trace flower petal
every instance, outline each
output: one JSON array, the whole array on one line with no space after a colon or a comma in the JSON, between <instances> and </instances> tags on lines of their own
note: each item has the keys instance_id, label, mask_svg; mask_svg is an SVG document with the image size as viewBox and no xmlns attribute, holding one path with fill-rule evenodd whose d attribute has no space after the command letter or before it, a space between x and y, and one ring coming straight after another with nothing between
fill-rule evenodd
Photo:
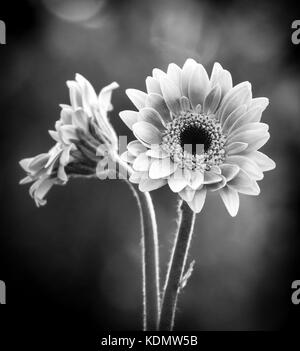
<instances>
[{"instance_id":1,"label":"flower petal","mask_svg":"<svg viewBox=\"0 0 300 351\"><path fill-rule=\"evenodd\" d=\"M203 107L205 97L207 94L209 90L210 84L208 76L206 71L202 65L198 64L196 68L190 78L189 85L188 95L194 109L195 109L198 104L202 105Z\"/></svg>"},{"instance_id":2,"label":"flower petal","mask_svg":"<svg viewBox=\"0 0 300 351\"><path fill-rule=\"evenodd\" d=\"M206 188L203 188L197 191L196 192L192 201L188 203L188 204L192 210L196 213L202 212L201 211L205 202L206 196L207 191Z\"/></svg>"},{"instance_id":3,"label":"flower petal","mask_svg":"<svg viewBox=\"0 0 300 351\"><path fill-rule=\"evenodd\" d=\"M135 141L131 141L127 146L128 151L134 156L138 156L139 154L147 151L147 148L137 140L133 140Z\"/></svg>"},{"instance_id":4,"label":"flower petal","mask_svg":"<svg viewBox=\"0 0 300 351\"><path fill-rule=\"evenodd\" d=\"M188 183L186 178L184 174L184 170L179 168L168 178L168 182L169 186L172 191L177 193L184 189L187 185Z\"/></svg>"},{"instance_id":5,"label":"flower petal","mask_svg":"<svg viewBox=\"0 0 300 351\"><path fill-rule=\"evenodd\" d=\"M239 172L230 182L226 184L230 187L241 193L249 195L257 195L260 193L260 189L258 185L255 180L252 180L250 176L244 171L241 168Z\"/></svg>"},{"instance_id":6,"label":"flower petal","mask_svg":"<svg viewBox=\"0 0 300 351\"><path fill-rule=\"evenodd\" d=\"M127 151L125 151L125 152L121 154L121 159L126 162L132 164L134 161L136 157L132 155L132 154Z\"/></svg>"},{"instance_id":7,"label":"flower petal","mask_svg":"<svg viewBox=\"0 0 300 351\"><path fill-rule=\"evenodd\" d=\"M213 192L218 190L222 188L226 185L226 178L223 176L221 176L222 180L220 182L212 184L208 184L204 186L206 187L208 191L212 191Z\"/></svg>"},{"instance_id":8,"label":"flower petal","mask_svg":"<svg viewBox=\"0 0 300 351\"><path fill-rule=\"evenodd\" d=\"M165 101L162 96L152 93L154 94L149 94L146 99L146 107L151 107L155 109L166 123L172 120L170 112L167 106Z\"/></svg>"},{"instance_id":9,"label":"flower petal","mask_svg":"<svg viewBox=\"0 0 300 351\"><path fill-rule=\"evenodd\" d=\"M223 202L229 214L233 217L235 217L237 214L239 207L239 196L237 191L228 187L224 187L224 188L219 190L220 195Z\"/></svg>"},{"instance_id":10,"label":"flower petal","mask_svg":"<svg viewBox=\"0 0 300 351\"><path fill-rule=\"evenodd\" d=\"M233 142L225 146L226 153L228 156L231 155L237 154L247 149L248 145L247 143L239 142Z\"/></svg>"},{"instance_id":11,"label":"flower petal","mask_svg":"<svg viewBox=\"0 0 300 351\"><path fill-rule=\"evenodd\" d=\"M149 175L151 179L157 179L167 177L173 173L174 173L177 167L177 166L170 158L166 158L164 159L155 159L152 163L149 170Z\"/></svg>"},{"instance_id":12,"label":"flower petal","mask_svg":"<svg viewBox=\"0 0 300 351\"><path fill-rule=\"evenodd\" d=\"M191 77L198 64L197 63L196 61L190 58L188 59L187 59L183 66L182 71L182 95L188 97L190 77Z\"/></svg>"},{"instance_id":13,"label":"flower petal","mask_svg":"<svg viewBox=\"0 0 300 351\"><path fill-rule=\"evenodd\" d=\"M243 104L245 105L238 106L227 118L224 122L223 126L222 127L223 132L227 133L227 131L231 129L232 125L247 111L247 105Z\"/></svg>"},{"instance_id":14,"label":"flower petal","mask_svg":"<svg viewBox=\"0 0 300 351\"><path fill-rule=\"evenodd\" d=\"M162 95L162 93L159 82L158 80L152 77L148 76L146 79L146 86L148 94L152 93L156 93Z\"/></svg>"},{"instance_id":15,"label":"flower petal","mask_svg":"<svg viewBox=\"0 0 300 351\"><path fill-rule=\"evenodd\" d=\"M225 163L221 165L220 166L222 173L222 175L225 177L227 182L228 182L234 178L239 172L240 168L238 165L232 164L225 164Z\"/></svg>"},{"instance_id":16,"label":"flower petal","mask_svg":"<svg viewBox=\"0 0 300 351\"><path fill-rule=\"evenodd\" d=\"M216 111L221 99L221 89L219 84L217 84L209 93L206 97L204 101L204 113L209 114L214 114L215 112Z\"/></svg>"},{"instance_id":17,"label":"flower petal","mask_svg":"<svg viewBox=\"0 0 300 351\"><path fill-rule=\"evenodd\" d=\"M120 112L119 111L119 115L122 120L127 126L128 128L132 130L132 126L138 121L138 112L129 110L125 110Z\"/></svg>"},{"instance_id":18,"label":"flower petal","mask_svg":"<svg viewBox=\"0 0 300 351\"><path fill-rule=\"evenodd\" d=\"M149 123L145 122L138 122L133 125L132 129L135 136L141 141L149 145L158 144L160 144L161 140L161 133L156 127Z\"/></svg>"},{"instance_id":19,"label":"flower petal","mask_svg":"<svg viewBox=\"0 0 300 351\"><path fill-rule=\"evenodd\" d=\"M249 102L252 97L251 86L252 85L248 82L242 82L233 88L225 95L220 108L218 111L218 118L222 124L233 111L239 106Z\"/></svg>"},{"instance_id":20,"label":"flower petal","mask_svg":"<svg viewBox=\"0 0 300 351\"><path fill-rule=\"evenodd\" d=\"M179 114L181 110L180 101L181 93L179 87L176 86L173 82L166 78L161 78L160 82L163 95L163 96L168 107L170 111L174 113L175 115Z\"/></svg>"},{"instance_id":21,"label":"flower petal","mask_svg":"<svg viewBox=\"0 0 300 351\"><path fill-rule=\"evenodd\" d=\"M273 160L263 153L259 151L255 151L251 152L244 155L252 159L260 168L263 172L271 170L275 168L276 166L275 162Z\"/></svg>"},{"instance_id":22,"label":"flower petal","mask_svg":"<svg viewBox=\"0 0 300 351\"><path fill-rule=\"evenodd\" d=\"M127 89L126 92L127 95L132 102L136 107L138 109L145 107L145 103L147 95L147 94L139 90L135 89Z\"/></svg>"},{"instance_id":23,"label":"flower petal","mask_svg":"<svg viewBox=\"0 0 300 351\"><path fill-rule=\"evenodd\" d=\"M190 171L191 179L190 177L189 185L192 189L196 190L201 186L203 185L204 177L204 172L199 170L200 171Z\"/></svg>"},{"instance_id":24,"label":"flower petal","mask_svg":"<svg viewBox=\"0 0 300 351\"><path fill-rule=\"evenodd\" d=\"M135 171L144 172L148 171L148 170L150 166L150 158L144 153L141 154L140 153L134 161L133 164L133 168Z\"/></svg>"},{"instance_id":25,"label":"flower petal","mask_svg":"<svg viewBox=\"0 0 300 351\"><path fill-rule=\"evenodd\" d=\"M167 74L168 79L174 83L175 85L179 87L179 88L181 92L181 83L182 79L181 74L181 70L179 66L174 63L170 63L168 67Z\"/></svg>"},{"instance_id":26,"label":"flower petal","mask_svg":"<svg viewBox=\"0 0 300 351\"><path fill-rule=\"evenodd\" d=\"M145 107L139 111L139 115L138 120L147 122L153 125L159 129L160 130L164 130L165 128L163 125L164 122L162 118L156 110L150 107Z\"/></svg>"},{"instance_id":27,"label":"flower petal","mask_svg":"<svg viewBox=\"0 0 300 351\"><path fill-rule=\"evenodd\" d=\"M213 67L213 68L210 80L212 88L218 84L220 85L221 91L221 100L229 90L232 89L232 78L230 73L226 70L224 70L220 64L216 62Z\"/></svg>"},{"instance_id":28,"label":"flower petal","mask_svg":"<svg viewBox=\"0 0 300 351\"><path fill-rule=\"evenodd\" d=\"M147 192L155 190L163 186L167 183L167 180L165 179L152 179L148 178L146 179L142 179L139 184L139 190L143 192Z\"/></svg>"},{"instance_id":29,"label":"flower petal","mask_svg":"<svg viewBox=\"0 0 300 351\"><path fill-rule=\"evenodd\" d=\"M182 190L179 192L179 196L185 201L189 203L190 202L192 201L196 192L196 191L187 186L187 187Z\"/></svg>"},{"instance_id":30,"label":"flower petal","mask_svg":"<svg viewBox=\"0 0 300 351\"><path fill-rule=\"evenodd\" d=\"M237 165L242 169L252 178L256 180L259 180L263 179L263 173L254 161L247 157L239 155L234 155L226 158L226 163L233 164Z\"/></svg>"},{"instance_id":31,"label":"flower petal","mask_svg":"<svg viewBox=\"0 0 300 351\"><path fill-rule=\"evenodd\" d=\"M217 183L221 181L222 181L222 177L219 175L211 171L205 171L204 174L204 179L203 184L212 184Z\"/></svg>"}]
</instances>

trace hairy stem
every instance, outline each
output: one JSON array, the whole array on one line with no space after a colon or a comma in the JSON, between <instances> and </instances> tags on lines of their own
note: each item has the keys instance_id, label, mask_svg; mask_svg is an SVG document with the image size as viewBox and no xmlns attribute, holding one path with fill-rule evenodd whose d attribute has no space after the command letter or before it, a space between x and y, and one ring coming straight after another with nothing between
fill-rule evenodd
<instances>
[{"instance_id":1,"label":"hairy stem","mask_svg":"<svg viewBox=\"0 0 300 351\"><path fill-rule=\"evenodd\" d=\"M127 182L136 197L140 213L141 223L141 236L142 258L143 284L143 329L146 331L158 329L158 324L160 308L160 293L159 270L158 240L156 219L153 205L151 197L148 192L140 192L136 185L129 182L128 177L132 172L128 165L118 158L119 171Z\"/></svg>"},{"instance_id":2,"label":"hairy stem","mask_svg":"<svg viewBox=\"0 0 300 351\"><path fill-rule=\"evenodd\" d=\"M173 330L177 302L180 291L181 283L185 267L193 231L195 219L195 214L189 207L185 201L181 201L179 207L179 218L180 222L177 234L176 236L170 261L164 289L161 312L159 327L159 330L165 330L169 331Z\"/></svg>"}]
</instances>

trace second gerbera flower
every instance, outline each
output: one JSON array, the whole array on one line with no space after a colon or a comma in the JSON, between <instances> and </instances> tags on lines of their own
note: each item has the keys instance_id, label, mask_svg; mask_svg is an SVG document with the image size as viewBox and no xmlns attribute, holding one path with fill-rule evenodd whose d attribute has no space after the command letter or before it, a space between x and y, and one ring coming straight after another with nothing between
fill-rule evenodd
<instances>
[{"instance_id":1,"label":"second gerbera flower","mask_svg":"<svg viewBox=\"0 0 300 351\"><path fill-rule=\"evenodd\" d=\"M132 164L134 172L130 179L133 183L138 183L141 191L151 191L168 183L171 190L179 194L182 199L186 201L194 212L200 212L205 201L207 191L218 191L228 211L232 216L236 216L239 206L239 193L258 195L260 191L257 181L263 179L263 172L274 168L275 164L269 157L258 151L269 139L268 125L260 122L262 113L269 103L267 98L252 98L251 86L249 82L243 82L233 87L230 73L222 68L220 64L215 63L210 79L203 66L189 58L181 68L174 64L170 64L166 73L158 69L153 69L153 76L146 78L147 93L129 88L126 93L139 111L121 111L120 116L138 139L128 144L128 151L122 155L126 161Z\"/></svg>"}]
</instances>

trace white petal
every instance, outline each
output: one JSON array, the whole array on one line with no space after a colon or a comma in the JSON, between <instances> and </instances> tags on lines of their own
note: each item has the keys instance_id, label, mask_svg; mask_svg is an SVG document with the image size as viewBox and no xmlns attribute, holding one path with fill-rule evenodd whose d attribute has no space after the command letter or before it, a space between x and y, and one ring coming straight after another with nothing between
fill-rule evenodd
<instances>
[{"instance_id":1,"label":"white petal","mask_svg":"<svg viewBox=\"0 0 300 351\"><path fill-rule=\"evenodd\" d=\"M132 129L133 124L135 124L138 120L138 112L129 110L127 110L119 112L119 115L122 120L127 126L130 129Z\"/></svg>"},{"instance_id":2,"label":"white petal","mask_svg":"<svg viewBox=\"0 0 300 351\"><path fill-rule=\"evenodd\" d=\"M193 107L195 108L199 103L202 107L203 106L205 97L207 94L209 90L210 84L208 76L206 71L202 65L198 64L196 68L193 72L190 78L189 85L188 95Z\"/></svg>"},{"instance_id":3,"label":"white petal","mask_svg":"<svg viewBox=\"0 0 300 351\"><path fill-rule=\"evenodd\" d=\"M134 161L136 157L132 155L132 154L127 151L125 151L125 152L121 154L121 159L126 162L132 164Z\"/></svg>"},{"instance_id":4,"label":"white petal","mask_svg":"<svg viewBox=\"0 0 300 351\"><path fill-rule=\"evenodd\" d=\"M162 93L159 82L158 80L152 77L148 76L146 79L146 86L148 94L152 93L156 93L162 95Z\"/></svg>"},{"instance_id":5,"label":"white petal","mask_svg":"<svg viewBox=\"0 0 300 351\"><path fill-rule=\"evenodd\" d=\"M62 125L59 131L60 136L65 144L69 144L73 140L78 140L76 129L74 126L68 125Z\"/></svg>"},{"instance_id":6,"label":"white petal","mask_svg":"<svg viewBox=\"0 0 300 351\"><path fill-rule=\"evenodd\" d=\"M212 184L217 183L221 181L222 181L222 177L219 175L211 171L205 171L204 174L204 179L203 184Z\"/></svg>"},{"instance_id":7,"label":"white petal","mask_svg":"<svg viewBox=\"0 0 300 351\"><path fill-rule=\"evenodd\" d=\"M179 66L173 63L172 63L168 65L167 75L168 79L172 81L175 85L179 87L180 91L181 89L181 80L182 82L181 75L181 70Z\"/></svg>"},{"instance_id":8,"label":"white petal","mask_svg":"<svg viewBox=\"0 0 300 351\"><path fill-rule=\"evenodd\" d=\"M163 119L166 123L172 120L171 116L170 111L167 106L165 101L162 96L153 93L153 94L148 95L146 99L146 107L151 107L155 109Z\"/></svg>"},{"instance_id":9,"label":"white petal","mask_svg":"<svg viewBox=\"0 0 300 351\"><path fill-rule=\"evenodd\" d=\"M146 108L141 109L139 113L138 121L142 121L147 122L153 125L159 129L160 130L164 130L165 128L163 125L164 121L163 120L157 111L153 108L149 107L144 107Z\"/></svg>"},{"instance_id":10,"label":"white petal","mask_svg":"<svg viewBox=\"0 0 300 351\"><path fill-rule=\"evenodd\" d=\"M264 97L260 97L258 98L254 98L250 101L248 105L248 109L254 108L256 107L260 107L263 112L269 104L269 99Z\"/></svg>"},{"instance_id":11,"label":"white petal","mask_svg":"<svg viewBox=\"0 0 300 351\"><path fill-rule=\"evenodd\" d=\"M170 157L170 154L165 151L159 147L154 147L147 151L146 154L151 157L154 158L162 159L163 158Z\"/></svg>"},{"instance_id":12,"label":"white petal","mask_svg":"<svg viewBox=\"0 0 300 351\"><path fill-rule=\"evenodd\" d=\"M155 159L152 163L149 170L149 175L151 179L157 179L167 177L173 173L174 173L177 167L177 165L172 161L168 158L164 158L166 159Z\"/></svg>"},{"instance_id":13,"label":"white petal","mask_svg":"<svg viewBox=\"0 0 300 351\"><path fill-rule=\"evenodd\" d=\"M73 114L72 117L72 121L74 126L80 128L85 131L89 130L88 129L88 120L89 118L85 112L81 109L77 109Z\"/></svg>"},{"instance_id":14,"label":"white petal","mask_svg":"<svg viewBox=\"0 0 300 351\"><path fill-rule=\"evenodd\" d=\"M235 156L230 156L226 158L226 163L233 164L237 165L242 169L252 178L256 180L260 180L264 177L262 172L255 162L249 158L245 156L237 155L233 155Z\"/></svg>"},{"instance_id":15,"label":"white petal","mask_svg":"<svg viewBox=\"0 0 300 351\"><path fill-rule=\"evenodd\" d=\"M226 153L228 156L231 155L237 154L247 149L248 145L247 143L239 142L233 142L225 146Z\"/></svg>"},{"instance_id":16,"label":"white petal","mask_svg":"<svg viewBox=\"0 0 300 351\"><path fill-rule=\"evenodd\" d=\"M133 168L135 171L144 172L148 171L148 170L150 166L150 159L145 153L142 153L134 160L133 164Z\"/></svg>"},{"instance_id":17,"label":"white petal","mask_svg":"<svg viewBox=\"0 0 300 351\"><path fill-rule=\"evenodd\" d=\"M139 184L143 179L148 179L148 172L137 172L133 171L133 174L132 172L129 178L130 182L131 182L135 184Z\"/></svg>"},{"instance_id":18,"label":"white petal","mask_svg":"<svg viewBox=\"0 0 300 351\"><path fill-rule=\"evenodd\" d=\"M202 171L192 171L190 172L191 176L190 180L189 185L192 189L196 190L201 186L203 185L204 177L204 172Z\"/></svg>"},{"instance_id":19,"label":"white petal","mask_svg":"<svg viewBox=\"0 0 300 351\"><path fill-rule=\"evenodd\" d=\"M228 182L234 178L239 172L240 168L238 165L232 164L224 164L220 165L220 166L222 173L222 175L225 177Z\"/></svg>"},{"instance_id":20,"label":"white petal","mask_svg":"<svg viewBox=\"0 0 300 351\"><path fill-rule=\"evenodd\" d=\"M250 123L243 125L236 129L234 129L232 128L231 132L228 133L227 141L227 145L228 143L235 135L245 132L254 131L261 134L266 132L269 130L269 126L267 124L258 122L256 123Z\"/></svg>"},{"instance_id":21,"label":"white petal","mask_svg":"<svg viewBox=\"0 0 300 351\"><path fill-rule=\"evenodd\" d=\"M276 166L275 162L270 158L266 155L259 151L254 151L252 152L244 155L247 156L249 158L251 158L260 168L263 172L271 170L275 168Z\"/></svg>"},{"instance_id":22,"label":"white petal","mask_svg":"<svg viewBox=\"0 0 300 351\"><path fill-rule=\"evenodd\" d=\"M161 140L161 133L156 127L149 123L145 122L138 122L133 125L132 129L135 136L141 141L149 145L156 144L160 144Z\"/></svg>"},{"instance_id":23,"label":"white petal","mask_svg":"<svg viewBox=\"0 0 300 351\"><path fill-rule=\"evenodd\" d=\"M252 123L260 122L262 114L262 110L261 107L255 107L250 109L239 117L232 126L230 130L227 132L230 133L232 129L233 130L234 130L242 126L247 124Z\"/></svg>"},{"instance_id":24,"label":"white petal","mask_svg":"<svg viewBox=\"0 0 300 351\"><path fill-rule=\"evenodd\" d=\"M188 97L189 85L190 78L197 66L198 65L196 61L192 59L188 58L190 59L187 59L183 66L182 71L182 95Z\"/></svg>"},{"instance_id":25,"label":"white petal","mask_svg":"<svg viewBox=\"0 0 300 351\"><path fill-rule=\"evenodd\" d=\"M147 178L149 179L142 179L139 184L139 190L143 192L147 192L155 190L165 185L168 182L164 179L153 179Z\"/></svg>"},{"instance_id":26,"label":"white petal","mask_svg":"<svg viewBox=\"0 0 300 351\"><path fill-rule=\"evenodd\" d=\"M187 112L191 111L192 108L191 107L190 102L188 98L184 96L183 95L180 99L181 110L185 112Z\"/></svg>"},{"instance_id":27,"label":"white petal","mask_svg":"<svg viewBox=\"0 0 300 351\"><path fill-rule=\"evenodd\" d=\"M154 68L152 72L153 78L154 78L158 81L161 82L159 81L163 78L167 78L167 74L161 70L157 68Z\"/></svg>"},{"instance_id":28,"label":"white petal","mask_svg":"<svg viewBox=\"0 0 300 351\"><path fill-rule=\"evenodd\" d=\"M227 118L224 122L223 126L222 127L223 132L227 133L226 132L231 129L232 125L245 113L247 109L247 105L244 104L236 108Z\"/></svg>"},{"instance_id":29,"label":"white petal","mask_svg":"<svg viewBox=\"0 0 300 351\"><path fill-rule=\"evenodd\" d=\"M227 210L232 217L235 217L237 214L239 207L239 196L237 191L228 187L225 187L219 191L221 198Z\"/></svg>"},{"instance_id":30,"label":"white petal","mask_svg":"<svg viewBox=\"0 0 300 351\"><path fill-rule=\"evenodd\" d=\"M181 191L182 190L186 187L188 183L184 174L184 170L178 168L168 179L168 183L171 190L176 193Z\"/></svg>"},{"instance_id":31,"label":"white petal","mask_svg":"<svg viewBox=\"0 0 300 351\"><path fill-rule=\"evenodd\" d=\"M31 162L32 162L34 158L32 157L30 158L25 158L19 161L20 166L27 172L29 172L29 166ZM46 158L45 158L47 161L47 155ZM44 154L46 155L48 154Z\"/></svg>"},{"instance_id":32,"label":"white petal","mask_svg":"<svg viewBox=\"0 0 300 351\"><path fill-rule=\"evenodd\" d=\"M204 103L204 113L209 114L214 114L215 112L216 111L221 99L221 89L219 84L217 84L209 93L206 97Z\"/></svg>"},{"instance_id":33,"label":"white petal","mask_svg":"<svg viewBox=\"0 0 300 351\"><path fill-rule=\"evenodd\" d=\"M183 189L183 190L179 192L179 196L185 201L187 202L191 202L193 199L196 192L196 191L192 189L187 186L187 187Z\"/></svg>"},{"instance_id":34,"label":"white petal","mask_svg":"<svg viewBox=\"0 0 300 351\"><path fill-rule=\"evenodd\" d=\"M170 111L174 113L175 115L179 114L181 110L180 101L181 93L179 87L176 86L173 82L166 78L162 78L160 81L163 96L168 107Z\"/></svg>"},{"instance_id":35,"label":"white petal","mask_svg":"<svg viewBox=\"0 0 300 351\"><path fill-rule=\"evenodd\" d=\"M66 83L69 89L70 97L70 101L73 109L75 110L83 106L81 92L78 83L74 81L67 81L67 83Z\"/></svg>"},{"instance_id":36,"label":"white petal","mask_svg":"<svg viewBox=\"0 0 300 351\"><path fill-rule=\"evenodd\" d=\"M233 88L225 95L220 108L218 111L218 119L223 123L226 119L235 109L241 105L246 104L249 102L252 97L251 86L252 85L248 82L242 82Z\"/></svg>"},{"instance_id":37,"label":"white petal","mask_svg":"<svg viewBox=\"0 0 300 351\"><path fill-rule=\"evenodd\" d=\"M206 194L206 188L203 188L197 191L196 192L192 201L188 203L188 204L192 210L196 213L202 212L201 211L205 202Z\"/></svg>"},{"instance_id":38,"label":"white petal","mask_svg":"<svg viewBox=\"0 0 300 351\"><path fill-rule=\"evenodd\" d=\"M59 135L57 131L52 130L48 130L48 132L51 137L51 138L57 142L61 141L59 139Z\"/></svg>"},{"instance_id":39,"label":"white petal","mask_svg":"<svg viewBox=\"0 0 300 351\"><path fill-rule=\"evenodd\" d=\"M232 87L232 79L231 75L229 71L223 69L221 65L219 63L215 63L213 67L213 68L210 81L211 81L211 86L213 87L218 84L220 85L221 89L221 98L223 98L226 94Z\"/></svg>"},{"instance_id":40,"label":"white petal","mask_svg":"<svg viewBox=\"0 0 300 351\"><path fill-rule=\"evenodd\" d=\"M147 148L137 140L133 140L135 141L131 141L127 146L128 151L134 156L138 156L139 154L147 151Z\"/></svg>"},{"instance_id":41,"label":"white petal","mask_svg":"<svg viewBox=\"0 0 300 351\"><path fill-rule=\"evenodd\" d=\"M261 147L267 142L270 137L270 134L265 132L261 133L259 133L256 131L247 131L238 134L233 137L230 142L240 142L247 143L248 145L247 151L252 151L257 150Z\"/></svg>"},{"instance_id":42,"label":"white petal","mask_svg":"<svg viewBox=\"0 0 300 351\"><path fill-rule=\"evenodd\" d=\"M136 107L138 109L145 107L145 103L147 95L147 94L139 90L133 89L127 89L126 92L127 95L132 102Z\"/></svg>"},{"instance_id":43,"label":"white petal","mask_svg":"<svg viewBox=\"0 0 300 351\"><path fill-rule=\"evenodd\" d=\"M241 169L234 179L227 183L228 186L232 188L241 193L249 195L257 195L260 193L260 189L255 180L252 180L248 174L244 171Z\"/></svg>"},{"instance_id":44,"label":"white petal","mask_svg":"<svg viewBox=\"0 0 300 351\"><path fill-rule=\"evenodd\" d=\"M204 186L206 187L208 191L212 191L213 192L218 190L222 188L226 185L226 178L223 176L221 176L222 180L220 182L212 184L208 184Z\"/></svg>"},{"instance_id":45,"label":"white petal","mask_svg":"<svg viewBox=\"0 0 300 351\"><path fill-rule=\"evenodd\" d=\"M101 90L98 97L98 102L100 107L101 113L104 113L113 109L113 107L111 103L111 97L113 90L117 89L119 86L119 84L115 82L112 82L112 83L108 85L101 89Z\"/></svg>"}]
</instances>

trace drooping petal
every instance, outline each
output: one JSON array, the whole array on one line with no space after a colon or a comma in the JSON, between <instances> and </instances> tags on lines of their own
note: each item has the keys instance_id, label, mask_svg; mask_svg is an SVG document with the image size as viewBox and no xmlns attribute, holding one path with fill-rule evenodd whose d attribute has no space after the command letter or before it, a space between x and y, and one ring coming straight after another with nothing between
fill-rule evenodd
<instances>
[{"instance_id":1,"label":"drooping petal","mask_svg":"<svg viewBox=\"0 0 300 351\"><path fill-rule=\"evenodd\" d=\"M229 214L233 217L235 217L237 214L239 207L239 196L237 191L229 187L225 187L221 189L220 188L219 192L222 200Z\"/></svg>"},{"instance_id":2,"label":"drooping petal","mask_svg":"<svg viewBox=\"0 0 300 351\"><path fill-rule=\"evenodd\" d=\"M213 192L218 190L222 188L226 185L226 178L223 176L221 176L222 180L220 182L212 184L209 184L205 185L206 189L209 191Z\"/></svg>"},{"instance_id":3,"label":"drooping petal","mask_svg":"<svg viewBox=\"0 0 300 351\"><path fill-rule=\"evenodd\" d=\"M160 144L161 140L161 133L156 127L149 123L145 122L138 122L133 125L132 129L135 136L141 141L149 145L156 144Z\"/></svg>"},{"instance_id":4,"label":"drooping petal","mask_svg":"<svg viewBox=\"0 0 300 351\"><path fill-rule=\"evenodd\" d=\"M67 83L66 83L69 89L71 106L75 110L83 106L81 92L78 83L74 81L67 81Z\"/></svg>"},{"instance_id":5,"label":"drooping petal","mask_svg":"<svg viewBox=\"0 0 300 351\"><path fill-rule=\"evenodd\" d=\"M125 151L125 152L121 154L121 159L126 162L132 164L134 161L136 157L132 155L132 154L127 151Z\"/></svg>"},{"instance_id":6,"label":"drooping petal","mask_svg":"<svg viewBox=\"0 0 300 351\"><path fill-rule=\"evenodd\" d=\"M144 153L142 153L137 156L138 157L134 160L133 164L133 168L135 171L144 172L148 171L150 166L150 158Z\"/></svg>"},{"instance_id":7,"label":"drooping petal","mask_svg":"<svg viewBox=\"0 0 300 351\"><path fill-rule=\"evenodd\" d=\"M158 146L159 147L153 147L149 150L146 152L148 156L153 157L151 158L156 158L160 159L168 157L170 157L170 154L165 151Z\"/></svg>"},{"instance_id":8,"label":"drooping petal","mask_svg":"<svg viewBox=\"0 0 300 351\"><path fill-rule=\"evenodd\" d=\"M119 84L115 82L112 82L112 83L106 86L102 89L101 90L98 97L98 101L100 108L101 113L108 112L106 111L110 111L114 108L113 107L111 103L111 98L113 90L117 89L119 86Z\"/></svg>"},{"instance_id":9,"label":"drooping petal","mask_svg":"<svg viewBox=\"0 0 300 351\"><path fill-rule=\"evenodd\" d=\"M138 112L129 110L126 110L119 112L119 115L122 120L127 126L128 128L132 130L132 126L137 122L138 122Z\"/></svg>"},{"instance_id":10,"label":"drooping petal","mask_svg":"<svg viewBox=\"0 0 300 351\"><path fill-rule=\"evenodd\" d=\"M149 175L151 179L157 179L167 177L174 173L177 167L177 166L171 159L167 158L163 159L157 159L153 160L149 170Z\"/></svg>"},{"instance_id":11,"label":"drooping petal","mask_svg":"<svg viewBox=\"0 0 300 351\"><path fill-rule=\"evenodd\" d=\"M190 202L192 201L196 192L196 191L187 186L187 187L182 190L179 192L179 196L185 201L189 203Z\"/></svg>"},{"instance_id":12,"label":"drooping petal","mask_svg":"<svg viewBox=\"0 0 300 351\"><path fill-rule=\"evenodd\" d=\"M209 90L210 84L208 76L206 71L202 65L198 64L196 68L193 72L190 78L189 85L188 95L194 109L195 109L199 103L202 107L204 103L204 100Z\"/></svg>"},{"instance_id":13,"label":"drooping petal","mask_svg":"<svg viewBox=\"0 0 300 351\"><path fill-rule=\"evenodd\" d=\"M189 185L192 189L196 190L201 186L203 185L204 177L204 171L198 170L200 171L190 171L191 179L190 177Z\"/></svg>"},{"instance_id":14,"label":"drooping petal","mask_svg":"<svg viewBox=\"0 0 300 351\"><path fill-rule=\"evenodd\" d=\"M147 94L139 90L135 89L127 89L126 92L127 95L132 102L136 107L138 109L145 107L145 105Z\"/></svg>"}]
</instances>

